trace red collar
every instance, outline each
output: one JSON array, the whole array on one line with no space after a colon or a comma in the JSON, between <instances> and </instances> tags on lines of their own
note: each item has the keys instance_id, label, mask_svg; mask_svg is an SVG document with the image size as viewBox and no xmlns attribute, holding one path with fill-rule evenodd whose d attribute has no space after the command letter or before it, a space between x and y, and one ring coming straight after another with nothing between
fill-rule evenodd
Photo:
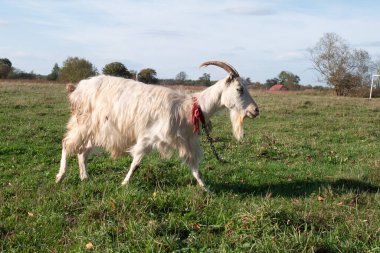
<instances>
[{"instance_id":1,"label":"red collar","mask_svg":"<svg viewBox=\"0 0 380 253\"><path fill-rule=\"evenodd\" d=\"M192 97L193 102L192 103L191 117L191 121L194 127L193 130L194 133L200 133L200 124L206 125L205 124L205 119L202 111L198 103L198 101L196 97Z\"/></svg>"}]
</instances>

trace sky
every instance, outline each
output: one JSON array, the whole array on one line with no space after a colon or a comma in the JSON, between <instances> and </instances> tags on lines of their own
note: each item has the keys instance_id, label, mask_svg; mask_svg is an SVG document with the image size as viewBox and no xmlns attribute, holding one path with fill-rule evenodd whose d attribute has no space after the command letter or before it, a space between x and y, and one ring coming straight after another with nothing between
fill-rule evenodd
<instances>
[{"instance_id":1,"label":"sky","mask_svg":"<svg viewBox=\"0 0 380 253\"><path fill-rule=\"evenodd\" d=\"M380 27L380 1L370 0L246 0L111 0L104 1L95 0L0 0L0 58L8 58L16 68L28 72L32 71L39 74L49 74L56 62L60 67L68 57L84 58L91 62L100 72L106 64L116 61L123 63L128 69L137 71L149 67L157 70L157 77L162 79L173 78L182 70L192 79L197 79L205 73L210 73L212 81L222 78L227 74L223 70L212 66L202 69L198 67L202 62L210 60L219 60L227 62L234 66L242 77L248 77L253 81L264 82L268 79L276 77L281 71L289 71L299 76L302 84L320 85L318 73L313 69L308 49L313 47L325 33L334 32L347 41L351 47L368 51L374 61L380 58L380 35L376 32Z\"/></svg>"}]
</instances>

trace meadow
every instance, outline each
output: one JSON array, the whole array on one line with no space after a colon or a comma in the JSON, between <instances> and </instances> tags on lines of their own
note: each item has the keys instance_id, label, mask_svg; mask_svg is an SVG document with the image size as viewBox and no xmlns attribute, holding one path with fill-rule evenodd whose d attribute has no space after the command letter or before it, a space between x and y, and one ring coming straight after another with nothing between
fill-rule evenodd
<instances>
[{"instance_id":1,"label":"meadow","mask_svg":"<svg viewBox=\"0 0 380 253\"><path fill-rule=\"evenodd\" d=\"M380 252L380 99L336 97L319 93L307 93L293 94L254 92L254 96L261 109L260 117L245 122L245 140L239 144L233 137L227 112L220 112L213 118L215 145L225 162L218 162L214 157L204 135L200 136L204 152L201 171L212 193L205 193L196 184L187 167L176 157L163 161L155 151L147 156L127 187L122 187L121 183L128 170L131 160L129 156L114 160L105 153L94 155L89 162L89 180L80 182L76 158L70 158L68 172L62 183L56 184L54 180L59 166L62 138L70 111L64 85L52 83L13 83L1 82L0 87L0 252L319 252Z\"/></svg>"}]
</instances>

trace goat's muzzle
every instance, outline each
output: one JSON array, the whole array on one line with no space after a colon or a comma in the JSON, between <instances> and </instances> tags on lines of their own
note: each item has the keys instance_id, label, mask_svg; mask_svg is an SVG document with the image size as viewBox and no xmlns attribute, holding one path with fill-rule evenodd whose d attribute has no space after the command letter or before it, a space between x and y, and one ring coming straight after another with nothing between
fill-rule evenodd
<instances>
[{"instance_id":1,"label":"goat's muzzle","mask_svg":"<svg viewBox=\"0 0 380 253\"><path fill-rule=\"evenodd\" d=\"M247 117L252 118L252 119L256 117L260 114L259 112L259 108L255 107L257 108L255 108L252 110L247 110L246 115Z\"/></svg>"}]
</instances>

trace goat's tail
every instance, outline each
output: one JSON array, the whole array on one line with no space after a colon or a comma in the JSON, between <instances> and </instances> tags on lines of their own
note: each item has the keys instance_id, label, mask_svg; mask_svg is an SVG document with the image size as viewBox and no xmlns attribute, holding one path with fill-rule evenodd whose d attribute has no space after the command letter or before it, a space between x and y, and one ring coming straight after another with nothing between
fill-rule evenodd
<instances>
[{"instance_id":1,"label":"goat's tail","mask_svg":"<svg viewBox=\"0 0 380 253\"><path fill-rule=\"evenodd\" d=\"M72 115L70 119L67 126L68 131L66 133L63 140L63 144L68 154L77 154L82 152L89 140L88 128L86 122L78 123L79 121L76 115Z\"/></svg>"},{"instance_id":2,"label":"goat's tail","mask_svg":"<svg viewBox=\"0 0 380 253\"><path fill-rule=\"evenodd\" d=\"M69 83L66 85L66 90L70 93L71 93L77 88L73 85L75 84Z\"/></svg>"}]
</instances>

